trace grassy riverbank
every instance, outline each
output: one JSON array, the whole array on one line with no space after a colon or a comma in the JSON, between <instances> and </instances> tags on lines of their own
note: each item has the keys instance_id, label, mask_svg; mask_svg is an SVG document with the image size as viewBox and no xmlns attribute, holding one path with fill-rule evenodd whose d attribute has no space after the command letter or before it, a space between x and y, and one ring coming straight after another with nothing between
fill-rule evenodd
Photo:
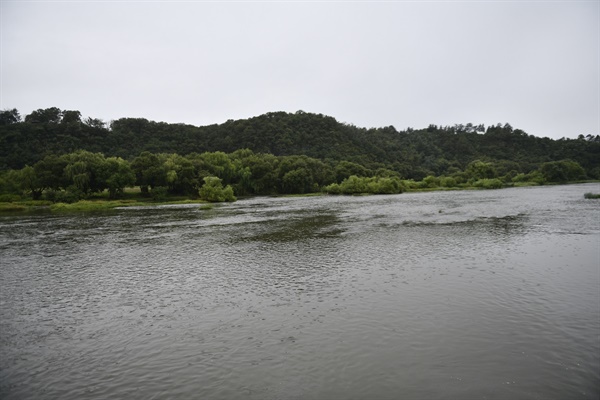
<instances>
[{"instance_id":1,"label":"grassy riverbank","mask_svg":"<svg viewBox=\"0 0 600 400\"><path fill-rule=\"evenodd\" d=\"M121 199L109 199L107 192L94 195L87 199L71 203L58 202L54 203L46 200L15 200L7 202L0 202L0 213L41 212L78 212L112 210L116 208L127 207L151 206L177 204L197 204L210 205L207 202L199 199L191 199L180 196L168 196L163 199L156 200L142 194L138 188L131 188L126 190Z\"/></svg>"},{"instance_id":2,"label":"grassy riverbank","mask_svg":"<svg viewBox=\"0 0 600 400\"><path fill-rule=\"evenodd\" d=\"M111 210L116 208L165 205L188 204L198 204L201 209L209 209L213 207L212 203L199 199L192 199L180 196L167 196L159 200L153 199L142 194L139 188L131 188L126 190L121 199L109 199L107 192L96 194L88 199L71 203L53 202L45 200L13 199L9 201L0 201L0 214L39 212L49 212L53 213L68 212L86 212ZM449 187L441 187L410 187L405 190L406 193L417 192L449 191L464 190L486 190L485 188L473 186ZM323 192L285 195L282 196L289 197L326 196L331 194ZM534 182L521 182L517 184L507 185L502 188L513 187L538 186ZM585 198L599 198L600 194L585 193ZM580 181L567 184L595 183L599 181ZM358 195L372 195L367 192Z\"/></svg>"}]
</instances>

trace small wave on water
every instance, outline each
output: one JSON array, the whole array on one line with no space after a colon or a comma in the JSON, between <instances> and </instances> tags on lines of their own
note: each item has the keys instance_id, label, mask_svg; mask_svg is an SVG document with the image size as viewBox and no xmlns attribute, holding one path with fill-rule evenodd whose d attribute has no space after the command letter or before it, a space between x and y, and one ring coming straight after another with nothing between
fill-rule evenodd
<instances>
[{"instance_id":1,"label":"small wave on water","mask_svg":"<svg viewBox=\"0 0 600 400\"><path fill-rule=\"evenodd\" d=\"M597 223L598 203L580 200L586 185L486 191L443 192L361 197L260 198L248 199L203 210L196 206L125 209L99 215L0 217L0 398L5 399L38 398L84 399L116 398L229 399L326 398L445 398L596 399L600 393L599 381L600 284L598 250L600 231Z\"/></svg>"}]
</instances>

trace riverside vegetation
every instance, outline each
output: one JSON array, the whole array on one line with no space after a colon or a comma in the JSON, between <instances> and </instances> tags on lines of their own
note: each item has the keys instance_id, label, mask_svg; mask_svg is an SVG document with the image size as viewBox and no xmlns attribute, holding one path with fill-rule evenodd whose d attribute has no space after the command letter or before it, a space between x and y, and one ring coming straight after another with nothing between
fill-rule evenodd
<instances>
[{"instance_id":1,"label":"riverside vegetation","mask_svg":"<svg viewBox=\"0 0 600 400\"><path fill-rule=\"evenodd\" d=\"M178 201L199 201L212 202L235 201L238 196L321 193L336 194L393 194L408 191L470 188L493 189L509 186L551 184L600 179L600 136L581 135L576 139L554 140L532 136L507 124L487 127L471 124L442 127L431 125L427 129L398 131L392 126L381 128L359 128L320 114L275 112L248 119L201 127L149 121L142 118L124 118L107 123L95 118L82 119L81 112L54 108L35 110L22 119L17 109L0 111L0 210L16 211L44 205L53 209L90 209Z\"/></svg>"}]
</instances>

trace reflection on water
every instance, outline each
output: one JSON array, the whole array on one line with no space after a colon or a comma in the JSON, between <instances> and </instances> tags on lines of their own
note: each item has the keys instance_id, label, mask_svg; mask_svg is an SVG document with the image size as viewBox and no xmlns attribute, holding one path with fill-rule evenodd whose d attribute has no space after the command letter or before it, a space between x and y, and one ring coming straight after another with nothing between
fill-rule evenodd
<instances>
[{"instance_id":1,"label":"reflection on water","mask_svg":"<svg viewBox=\"0 0 600 400\"><path fill-rule=\"evenodd\" d=\"M478 191L401 194L397 196L287 198L254 198L203 210L193 205L118 210L110 213L8 217L0 218L0 397L4 399L39 398L83 399L124 398L322 399L326 398L429 399L443 398L596 399L600 393L599 202L582 199L585 192L598 191L597 185L568 186Z\"/></svg>"}]
</instances>

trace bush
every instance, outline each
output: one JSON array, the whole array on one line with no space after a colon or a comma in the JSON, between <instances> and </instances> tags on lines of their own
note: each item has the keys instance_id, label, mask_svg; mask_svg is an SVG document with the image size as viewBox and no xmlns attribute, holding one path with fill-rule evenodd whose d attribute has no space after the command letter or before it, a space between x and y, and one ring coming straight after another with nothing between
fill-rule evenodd
<instances>
[{"instance_id":1,"label":"bush","mask_svg":"<svg viewBox=\"0 0 600 400\"><path fill-rule=\"evenodd\" d=\"M356 175L352 175L343 181L340 185L341 190L343 194L354 194L367 193L367 182L365 178L360 178Z\"/></svg>"},{"instance_id":2,"label":"bush","mask_svg":"<svg viewBox=\"0 0 600 400\"><path fill-rule=\"evenodd\" d=\"M401 193L405 190L405 186L401 180L396 177L358 177L354 175L346 179L340 184L333 183L323 188L324 191L329 194L345 194L349 195L366 193L375 194L396 194Z\"/></svg>"},{"instance_id":3,"label":"bush","mask_svg":"<svg viewBox=\"0 0 600 400\"><path fill-rule=\"evenodd\" d=\"M435 188L439 186L440 186L440 179L432 175L428 175L430 176L425 177L422 182L422 187L427 188Z\"/></svg>"},{"instance_id":4,"label":"bush","mask_svg":"<svg viewBox=\"0 0 600 400\"><path fill-rule=\"evenodd\" d=\"M9 202L1 204L0 205L0 212L13 212L26 211L27 209L26 205L20 204L7 203Z\"/></svg>"},{"instance_id":5,"label":"bush","mask_svg":"<svg viewBox=\"0 0 600 400\"><path fill-rule=\"evenodd\" d=\"M338 195L342 193L340 185L336 183L333 183L329 185L324 187L323 190L325 192L329 194Z\"/></svg>"},{"instance_id":6,"label":"bush","mask_svg":"<svg viewBox=\"0 0 600 400\"><path fill-rule=\"evenodd\" d=\"M234 194L233 189L229 184L223 189L221 178L210 176L204 178L205 184L201 188L199 192L201 199L211 202L229 202L236 201L237 199Z\"/></svg>"},{"instance_id":7,"label":"bush","mask_svg":"<svg viewBox=\"0 0 600 400\"><path fill-rule=\"evenodd\" d=\"M69 187L68 189L63 191L59 190L53 190L51 189L44 192L42 198L45 200L50 201L54 203L64 203L68 204L77 202L83 198L83 195L80 190L74 187Z\"/></svg>"},{"instance_id":8,"label":"bush","mask_svg":"<svg viewBox=\"0 0 600 400\"><path fill-rule=\"evenodd\" d=\"M585 179L586 175L584 170L579 163L571 160L562 160L560 161L546 162L539 167L539 171L547 182L565 182Z\"/></svg>"},{"instance_id":9,"label":"bush","mask_svg":"<svg viewBox=\"0 0 600 400\"><path fill-rule=\"evenodd\" d=\"M16 194L4 194L0 195L0 202L10 203L11 202L16 202L21 200L21 196L20 196Z\"/></svg>"},{"instance_id":10,"label":"bush","mask_svg":"<svg viewBox=\"0 0 600 400\"><path fill-rule=\"evenodd\" d=\"M163 186L158 186L151 189L150 194L152 200L157 201L162 201L166 200L167 196L168 188Z\"/></svg>"},{"instance_id":11,"label":"bush","mask_svg":"<svg viewBox=\"0 0 600 400\"><path fill-rule=\"evenodd\" d=\"M412 179L408 180L405 180L401 181L403 186L408 189L417 189L421 187L420 182L417 182Z\"/></svg>"},{"instance_id":12,"label":"bush","mask_svg":"<svg viewBox=\"0 0 600 400\"><path fill-rule=\"evenodd\" d=\"M454 187L456 187L458 184L455 178L451 177L442 177L440 180L440 186L449 188Z\"/></svg>"},{"instance_id":13,"label":"bush","mask_svg":"<svg viewBox=\"0 0 600 400\"><path fill-rule=\"evenodd\" d=\"M498 189L503 187L503 182L499 179L495 178L493 179L489 179L485 178L487 179L480 179L476 181L473 185L476 187L484 189Z\"/></svg>"}]
</instances>

